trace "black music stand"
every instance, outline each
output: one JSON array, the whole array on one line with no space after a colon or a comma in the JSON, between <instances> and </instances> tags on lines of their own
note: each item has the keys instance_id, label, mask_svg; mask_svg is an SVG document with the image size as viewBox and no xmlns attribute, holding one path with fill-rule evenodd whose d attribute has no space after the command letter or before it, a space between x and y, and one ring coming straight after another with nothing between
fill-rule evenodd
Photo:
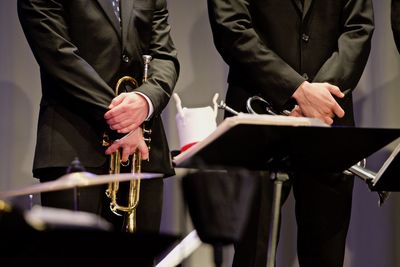
<instances>
[{"instance_id":1,"label":"black music stand","mask_svg":"<svg viewBox=\"0 0 400 267\"><path fill-rule=\"evenodd\" d=\"M283 116L241 114L238 116L227 118L218 126L216 130L205 139L174 158L175 167L206 169L227 169L244 168L252 170L267 170L271 172L275 184L274 188L272 224L267 266L274 266L275 260L280 210L280 199L283 182L288 179L288 172L307 172L311 171L326 172L342 172L359 162L400 137L400 129L389 129L342 127L327 127L312 119L294 118Z\"/></svg>"}]
</instances>

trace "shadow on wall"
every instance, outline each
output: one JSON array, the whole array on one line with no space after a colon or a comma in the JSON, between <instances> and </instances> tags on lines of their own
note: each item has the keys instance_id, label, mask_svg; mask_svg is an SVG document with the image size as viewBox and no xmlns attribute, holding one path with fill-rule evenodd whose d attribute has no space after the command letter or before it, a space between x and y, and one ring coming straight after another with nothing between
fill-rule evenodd
<instances>
[{"instance_id":1,"label":"shadow on wall","mask_svg":"<svg viewBox=\"0 0 400 267\"><path fill-rule=\"evenodd\" d=\"M31 184L35 181L27 179L32 179L32 174L26 172L22 166L31 166L33 156L29 154L31 142L36 139L31 137L35 134L32 131L33 127L32 114L33 107L24 91L12 82L11 81L0 81L0 112L2 116L0 123L0 146L2 150L0 165L0 190L6 190L23 185Z\"/></svg>"}]
</instances>

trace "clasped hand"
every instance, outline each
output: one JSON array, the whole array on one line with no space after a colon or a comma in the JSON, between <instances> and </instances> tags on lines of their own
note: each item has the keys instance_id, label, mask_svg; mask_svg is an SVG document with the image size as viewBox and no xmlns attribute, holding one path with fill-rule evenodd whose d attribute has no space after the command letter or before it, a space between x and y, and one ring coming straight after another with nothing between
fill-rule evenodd
<instances>
[{"instance_id":1,"label":"clasped hand","mask_svg":"<svg viewBox=\"0 0 400 267\"><path fill-rule=\"evenodd\" d=\"M144 161L149 158L149 154L148 148L144 140L142 130L140 127L147 116L149 108L146 99L142 96L133 92L128 93L122 93L113 99L109 106L109 110L105 113L104 117L110 128L122 134L126 134L125 136L113 142L106 151L106 154L114 153L117 149L122 148L122 161L127 161L129 156L133 154L138 148Z\"/></svg>"},{"instance_id":2,"label":"clasped hand","mask_svg":"<svg viewBox=\"0 0 400 267\"><path fill-rule=\"evenodd\" d=\"M293 96L297 102L297 106L294 108L290 115L298 117L302 117L317 118L330 125L333 123L333 118L337 116L337 117L342 118L345 113L344 111L337 102L334 97L343 98L344 95L337 86L332 85L328 83L310 83L306 81L300 85L293 95Z\"/></svg>"}]
</instances>

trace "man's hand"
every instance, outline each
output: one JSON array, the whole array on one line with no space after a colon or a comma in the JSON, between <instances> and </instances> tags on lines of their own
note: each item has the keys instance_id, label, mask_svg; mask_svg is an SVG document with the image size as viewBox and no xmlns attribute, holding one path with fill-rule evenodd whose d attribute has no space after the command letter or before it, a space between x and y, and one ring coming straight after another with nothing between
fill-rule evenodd
<instances>
[{"instance_id":1,"label":"man's hand","mask_svg":"<svg viewBox=\"0 0 400 267\"><path fill-rule=\"evenodd\" d=\"M295 106L291 112L290 112L289 116L300 117L305 117L303 113L302 112L302 111L298 105L295 105Z\"/></svg>"},{"instance_id":2,"label":"man's hand","mask_svg":"<svg viewBox=\"0 0 400 267\"><path fill-rule=\"evenodd\" d=\"M142 130L141 128L137 128L137 129L131 132L120 139L116 140L109 146L105 152L108 155L114 153L117 149L122 148L122 155L121 160L125 163L128 159L129 155L133 155L137 148L139 149L141 156L141 160L147 160L149 156L149 150L144 140Z\"/></svg>"},{"instance_id":3,"label":"man's hand","mask_svg":"<svg viewBox=\"0 0 400 267\"><path fill-rule=\"evenodd\" d=\"M294 116L298 116L301 114L306 117L317 118L330 125L333 123L333 118L336 116L340 118L344 116L345 112L336 101L333 96L340 98L344 98L344 95L337 86L332 85L328 83L310 83L306 81L299 86L293 95L298 105L300 110L295 110L292 112Z\"/></svg>"},{"instance_id":4,"label":"man's hand","mask_svg":"<svg viewBox=\"0 0 400 267\"><path fill-rule=\"evenodd\" d=\"M143 122L146 118L149 111L149 107L147 102L145 98L139 94L132 92L129 93L122 93L113 99L109 107L109 111L105 113L105 117L106 121L112 130L114 130L120 133L128 133L132 131L137 129Z\"/></svg>"}]
</instances>

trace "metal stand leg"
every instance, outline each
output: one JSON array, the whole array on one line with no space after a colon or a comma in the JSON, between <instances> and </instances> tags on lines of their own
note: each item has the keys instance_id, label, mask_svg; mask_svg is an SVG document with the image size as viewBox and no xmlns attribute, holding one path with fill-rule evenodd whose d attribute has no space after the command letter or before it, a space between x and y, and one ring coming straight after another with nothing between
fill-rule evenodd
<instances>
[{"instance_id":1,"label":"metal stand leg","mask_svg":"<svg viewBox=\"0 0 400 267\"><path fill-rule=\"evenodd\" d=\"M214 244L213 247L214 261L215 267L221 267L223 262L223 248L222 244Z\"/></svg>"},{"instance_id":2,"label":"metal stand leg","mask_svg":"<svg viewBox=\"0 0 400 267\"><path fill-rule=\"evenodd\" d=\"M178 245L173 248L169 254L164 257L156 266L157 267L166 267L177 266L182 263L182 261L192 254L194 251L200 247L202 243L200 239L197 234L197 230L192 230Z\"/></svg>"},{"instance_id":3,"label":"metal stand leg","mask_svg":"<svg viewBox=\"0 0 400 267\"><path fill-rule=\"evenodd\" d=\"M74 187L73 190L73 198L74 204L73 202L74 208L75 211L79 211L79 194L80 196L79 189L76 187Z\"/></svg>"},{"instance_id":4,"label":"metal stand leg","mask_svg":"<svg viewBox=\"0 0 400 267\"><path fill-rule=\"evenodd\" d=\"M268 250L267 267L275 267L276 255L277 243L278 239L279 225L280 215L281 199L283 182L289 179L288 175L285 173L281 173L271 173L271 179L274 180L274 191L273 195L272 220Z\"/></svg>"}]
</instances>

